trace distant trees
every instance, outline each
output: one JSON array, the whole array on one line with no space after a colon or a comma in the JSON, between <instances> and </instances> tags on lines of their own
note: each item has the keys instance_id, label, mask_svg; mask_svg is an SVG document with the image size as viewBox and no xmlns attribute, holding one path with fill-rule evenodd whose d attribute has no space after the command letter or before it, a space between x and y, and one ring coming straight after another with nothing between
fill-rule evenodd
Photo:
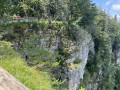
<instances>
[{"instance_id":1,"label":"distant trees","mask_svg":"<svg viewBox=\"0 0 120 90\"><path fill-rule=\"evenodd\" d=\"M6 13L9 13L10 11L10 6L11 8L10 1L8 0L0 0L0 16L2 16Z\"/></svg>"},{"instance_id":2,"label":"distant trees","mask_svg":"<svg viewBox=\"0 0 120 90\"><path fill-rule=\"evenodd\" d=\"M79 25L82 26L84 26L89 25L96 15L96 11L97 11L95 4L92 4L90 0L1 0L0 6L2 7L0 11L1 12L6 12L6 11L13 14L20 14L22 16L36 16L42 18L49 18L47 19L51 18L53 20L57 19L58 20L62 20L68 17L70 21L74 21L78 19L80 17L82 17L81 21L79 21ZM8 8L9 5L11 5L11 9L13 10L10 10L10 7Z\"/></svg>"},{"instance_id":3,"label":"distant trees","mask_svg":"<svg viewBox=\"0 0 120 90\"><path fill-rule=\"evenodd\" d=\"M99 81L99 89L102 90L102 89L107 90L105 89L113 90L114 86L116 88L120 87L119 82L120 81L120 77L118 77L119 79L115 78L116 72L116 70L120 72L120 70L116 68L115 63L116 65L116 51L120 49L120 44L119 46L120 38L120 23L117 22L117 16L116 14L114 18L112 18L104 11L100 9L97 9L96 5L89 0L0 0L0 17L4 18L3 17L8 15L11 16L15 14L18 15L18 14L23 17L38 17L39 19L48 20L49 23L46 24L49 24L45 26L43 25L42 27L49 30L49 29L53 29L53 28L51 28L54 22L59 21L61 22L59 23L55 23L59 25L58 26L56 25L57 28L54 28L55 29L59 29L58 32L60 35L58 36L60 37L64 36L72 40L76 40L79 38L76 37L81 36L80 38L85 35L81 35L81 31L85 31L91 34L93 39L95 43L95 49L96 53L93 57L92 63L90 59L88 62L87 67L87 73L90 78L90 74L91 75L95 82L92 83L94 83ZM23 47L28 53L31 57L34 61L34 59L38 60L44 57L46 57L47 52L44 50L40 49L34 45L36 41L30 39ZM67 57L69 53L60 48L59 51L60 52L62 57ZM44 51L44 56L40 58L40 56ZM64 31L64 35L60 34L62 30ZM37 52L38 52L38 56L32 53ZM86 80L88 84L89 84L89 80ZM59 26L61 25L59 24L64 25L65 26ZM93 76L95 74L98 76ZM28 49L26 50L26 48L30 48ZM63 56L62 54L66 54ZM120 73L117 72L119 75ZM30 42L32 41L33 43ZM30 47L25 47L28 46ZM25 51L24 54L26 53ZM62 63L65 61L61 62ZM116 84L117 86L114 85Z\"/></svg>"},{"instance_id":4,"label":"distant trees","mask_svg":"<svg viewBox=\"0 0 120 90\"><path fill-rule=\"evenodd\" d=\"M69 11L69 15L72 21L76 20L80 17L82 17L81 22L80 20L78 24L81 26L85 26L91 24L89 23L93 23L91 22L95 19L94 18L97 14L97 9L94 3L93 5L90 0L69 0L68 5Z\"/></svg>"},{"instance_id":5,"label":"distant trees","mask_svg":"<svg viewBox=\"0 0 120 90\"><path fill-rule=\"evenodd\" d=\"M114 18L117 22L117 15L115 15Z\"/></svg>"}]
</instances>

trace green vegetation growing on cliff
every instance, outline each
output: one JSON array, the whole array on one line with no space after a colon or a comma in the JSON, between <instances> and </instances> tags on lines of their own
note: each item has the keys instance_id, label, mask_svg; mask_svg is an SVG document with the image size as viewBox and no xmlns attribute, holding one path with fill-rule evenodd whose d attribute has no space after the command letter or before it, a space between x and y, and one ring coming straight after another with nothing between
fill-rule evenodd
<instances>
[{"instance_id":1,"label":"green vegetation growing on cliff","mask_svg":"<svg viewBox=\"0 0 120 90\"><path fill-rule=\"evenodd\" d=\"M0 3L1 10L0 11L0 21L3 22L0 28L0 34L4 37L1 39L12 42L19 45L15 48L17 52L21 53L23 58L27 55L29 58L28 65L32 66L39 65L40 71L42 66L46 65L47 71L49 70L52 74L53 80L57 79L56 87L59 82L65 81L62 76L65 72L64 73L63 67L65 69L69 67L74 70L79 66L78 64L83 61L79 58L76 58L72 63L66 64L66 61L70 59L73 53L78 51L70 49L79 43L77 42L83 43L82 42L86 36L86 32L91 34L93 40L95 44L95 55L89 55L89 59L87 63L84 78L81 82L83 82L79 85L89 88L90 83L93 85L98 84L97 89L104 90L118 90L120 87L119 83L120 79L119 72L120 71L116 61L117 57L117 53L120 49L120 23L114 18L113 18L104 11L102 9L98 9L95 4L88 0L11 0L11 4L8 0L1 0ZM23 64L22 68L26 70L27 67L31 74L34 69L28 68L26 64L22 61L19 60L21 59L18 54L18 58L15 58L13 49L7 50L7 48L0 54L2 55L0 58L5 60L1 60L1 63L3 62L6 64L0 64L5 68L5 69L9 71L9 68L14 68L18 62L18 66ZM39 20L36 22L21 22L5 23L5 21L10 21L12 16L19 15L22 17L38 17ZM11 71L15 77L20 77L22 72L18 73L14 73L14 71ZM51 54L51 47L54 47L54 54ZM63 87L60 85L58 85L57 89ZM16 67L16 68L12 70L17 70L20 68ZM24 79L20 79L24 84ZM51 88L48 81L48 87ZM10 63L8 58L12 58L11 59ZM42 74L43 72L39 72L35 71L36 72ZM36 85L31 88L36 88ZM43 71L46 70L42 68ZM25 81L26 85L28 85ZM8 6L6 6L9 5L9 9ZM50 79L47 80L50 81Z\"/></svg>"},{"instance_id":2,"label":"green vegetation growing on cliff","mask_svg":"<svg viewBox=\"0 0 120 90\"><path fill-rule=\"evenodd\" d=\"M83 80L84 84L80 84L82 85L86 85L84 86L88 88L90 87L87 85L91 84L93 85L98 83L99 86L97 86L98 89L107 90L107 89L112 90L118 90L119 85L116 83L120 83L118 81L115 76L116 75L118 74L118 71L116 71L118 67L116 59L117 59L116 56L117 53L119 48L120 48L118 43L115 42L118 42L119 35L120 29L120 23L115 20L114 18L112 19L110 19L110 16L106 14L107 13L99 9L99 15L96 16L96 19L93 25L95 27L88 26L88 29L89 31L92 35L94 39L95 45L95 55L91 57L86 66L86 74L84 76L84 80ZM117 78L120 78L119 75ZM84 81L85 80L85 82Z\"/></svg>"},{"instance_id":3,"label":"green vegetation growing on cliff","mask_svg":"<svg viewBox=\"0 0 120 90\"><path fill-rule=\"evenodd\" d=\"M10 42L0 41L0 66L1 66L10 73L21 82L29 88L31 89L29 90L53 90L51 82L50 76L48 72L37 71L34 67L29 67L17 52L13 50L14 49L10 46L12 45Z\"/></svg>"}]
</instances>

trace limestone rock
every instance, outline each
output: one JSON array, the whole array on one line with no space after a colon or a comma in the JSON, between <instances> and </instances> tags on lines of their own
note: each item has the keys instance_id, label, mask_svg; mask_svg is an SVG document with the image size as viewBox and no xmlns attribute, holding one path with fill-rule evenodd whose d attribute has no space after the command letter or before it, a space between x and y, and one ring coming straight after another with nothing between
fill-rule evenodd
<instances>
[{"instance_id":1,"label":"limestone rock","mask_svg":"<svg viewBox=\"0 0 120 90\"><path fill-rule=\"evenodd\" d=\"M30 90L21 83L17 80L10 74L1 67L0 68L0 90Z\"/></svg>"},{"instance_id":2,"label":"limestone rock","mask_svg":"<svg viewBox=\"0 0 120 90\"><path fill-rule=\"evenodd\" d=\"M81 66L80 67L75 69L76 70L73 70L69 69L68 72L69 82L68 80L69 84L68 83L69 87L69 90L77 90L78 87L80 83L80 79L83 79L84 71L86 70L84 70L87 63L88 58L88 54L90 50L94 55L94 43L91 37L92 36L88 34L84 35L86 36L82 42L78 42L81 43L77 45L78 51L74 53L74 54L70 60L66 62L69 63L73 63L77 58L81 58L82 60L83 61L77 64Z\"/></svg>"}]
</instances>

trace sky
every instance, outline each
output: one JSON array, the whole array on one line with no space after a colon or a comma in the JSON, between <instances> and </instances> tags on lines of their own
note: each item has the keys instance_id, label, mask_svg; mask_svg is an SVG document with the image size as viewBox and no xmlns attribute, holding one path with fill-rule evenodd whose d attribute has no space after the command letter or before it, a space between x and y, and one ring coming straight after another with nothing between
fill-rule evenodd
<instances>
[{"instance_id":1,"label":"sky","mask_svg":"<svg viewBox=\"0 0 120 90\"><path fill-rule=\"evenodd\" d=\"M94 4L95 2L97 6L102 8L103 9L107 12L109 11L111 16L115 17L113 16L117 15L118 21L120 21L120 0L91 0Z\"/></svg>"}]
</instances>

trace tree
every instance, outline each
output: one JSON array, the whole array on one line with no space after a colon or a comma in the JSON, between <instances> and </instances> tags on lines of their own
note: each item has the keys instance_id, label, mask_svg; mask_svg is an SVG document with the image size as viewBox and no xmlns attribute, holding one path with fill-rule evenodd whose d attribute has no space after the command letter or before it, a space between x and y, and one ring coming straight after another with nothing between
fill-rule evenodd
<instances>
[{"instance_id":1,"label":"tree","mask_svg":"<svg viewBox=\"0 0 120 90\"><path fill-rule=\"evenodd\" d=\"M117 15L115 15L114 18L117 22Z\"/></svg>"},{"instance_id":2,"label":"tree","mask_svg":"<svg viewBox=\"0 0 120 90\"><path fill-rule=\"evenodd\" d=\"M8 14L10 9L11 5L9 0L0 0L0 17L4 15L5 13Z\"/></svg>"},{"instance_id":3,"label":"tree","mask_svg":"<svg viewBox=\"0 0 120 90\"><path fill-rule=\"evenodd\" d=\"M71 19L71 21L75 21L76 20L80 17L82 17L81 21L79 21L79 25L81 26L85 26L90 24L94 19L94 18L97 14L97 9L94 3L93 5L90 0L69 0L68 4L69 12L69 16Z\"/></svg>"}]
</instances>

